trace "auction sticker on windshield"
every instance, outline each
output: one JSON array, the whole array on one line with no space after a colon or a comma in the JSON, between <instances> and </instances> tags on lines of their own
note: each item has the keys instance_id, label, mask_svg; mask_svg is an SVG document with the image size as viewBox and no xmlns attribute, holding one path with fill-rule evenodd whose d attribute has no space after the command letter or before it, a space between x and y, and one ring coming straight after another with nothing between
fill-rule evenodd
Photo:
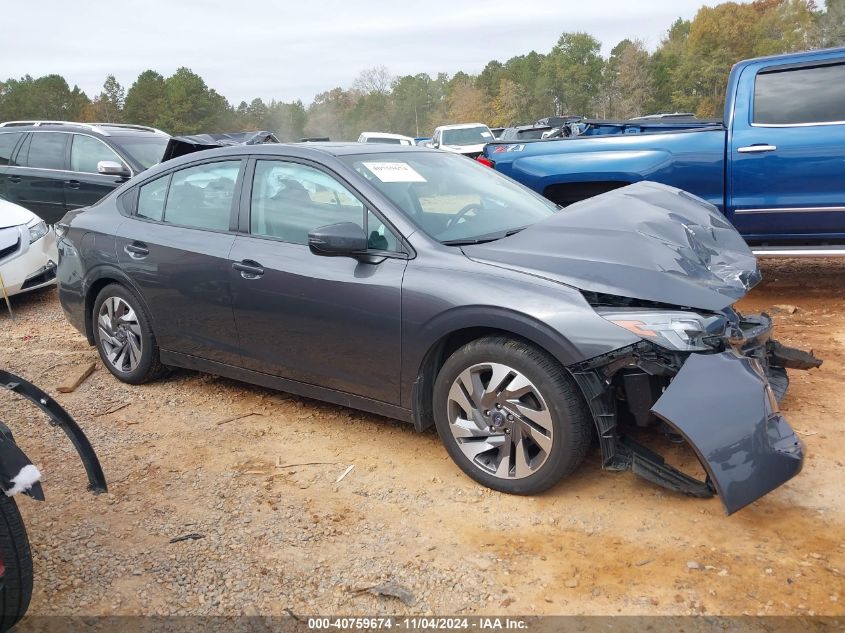
<instances>
[{"instance_id":1,"label":"auction sticker on windshield","mask_svg":"<svg viewBox=\"0 0 845 633\"><path fill-rule=\"evenodd\" d=\"M362 162L362 164L382 182L426 182L426 179L409 165L403 162Z\"/></svg>"}]
</instances>

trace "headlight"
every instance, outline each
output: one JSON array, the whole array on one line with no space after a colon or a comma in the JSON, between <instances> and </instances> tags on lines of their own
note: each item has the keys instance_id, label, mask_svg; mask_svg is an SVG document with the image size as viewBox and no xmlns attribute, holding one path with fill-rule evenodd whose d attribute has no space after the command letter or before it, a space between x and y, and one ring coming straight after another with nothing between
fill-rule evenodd
<instances>
[{"instance_id":1,"label":"headlight","mask_svg":"<svg viewBox=\"0 0 845 633\"><path fill-rule=\"evenodd\" d=\"M724 337L728 323L727 319L722 315L703 315L691 312L679 311L600 309L596 311L604 318L644 339L651 341L665 348L677 351L702 351L711 350Z\"/></svg>"},{"instance_id":2,"label":"headlight","mask_svg":"<svg viewBox=\"0 0 845 633\"><path fill-rule=\"evenodd\" d=\"M33 222L27 225L28 227L30 239L30 245L46 235L48 231L48 225L42 220L34 220Z\"/></svg>"}]
</instances>

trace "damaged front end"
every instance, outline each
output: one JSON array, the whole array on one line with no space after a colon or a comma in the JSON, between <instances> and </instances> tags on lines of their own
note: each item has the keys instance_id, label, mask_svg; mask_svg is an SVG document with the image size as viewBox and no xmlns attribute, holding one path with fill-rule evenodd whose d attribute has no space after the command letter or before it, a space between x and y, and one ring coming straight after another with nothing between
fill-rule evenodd
<instances>
[{"instance_id":1,"label":"damaged front end","mask_svg":"<svg viewBox=\"0 0 845 633\"><path fill-rule=\"evenodd\" d=\"M733 513L797 475L803 464L803 445L777 407L788 387L787 368L808 369L822 364L810 353L786 347L771 338L772 322L767 314L743 316L730 307L717 314L703 315L681 310L643 310L635 308L597 307L597 313L642 337L642 342L569 367L587 400L598 429L604 468L611 470L630 470L658 485L701 498L719 494L728 515ZM692 447L708 476L703 482L667 464L662 457L631 438L645 428L659 428L676 441L685 441Z\"/></svg>"}]
</instances>

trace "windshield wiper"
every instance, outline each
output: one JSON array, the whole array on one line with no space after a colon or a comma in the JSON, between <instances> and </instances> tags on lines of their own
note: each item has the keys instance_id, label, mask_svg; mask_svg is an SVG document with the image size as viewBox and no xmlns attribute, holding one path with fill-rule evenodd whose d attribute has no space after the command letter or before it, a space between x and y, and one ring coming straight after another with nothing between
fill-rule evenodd
<instances>
[{"instance_id":1,"label":"windshield wiper","mask_svg":"<svg viewBox=\"0 0 845 633\"><path fill-rule=\"evenodd\" d=\"M455 246L472 245L485 243L494 241L500 237L493 237L489 238L461 239L447 240L440 243L450 246Z\"/></svg>"},{"instance_id":2,"label":"windshield wiper","mask_svg":"<svg viewBox=\"0 0 845 633\"><path fill-rule=\"evenodd\" d=\"M516 234L528 227L526 226L523 227L515 228L501 234L482 236L475 238L468 238L442 241L441 244L452 246L457 246L481 244L498 240Z\"/></svg>"}]
</instances>

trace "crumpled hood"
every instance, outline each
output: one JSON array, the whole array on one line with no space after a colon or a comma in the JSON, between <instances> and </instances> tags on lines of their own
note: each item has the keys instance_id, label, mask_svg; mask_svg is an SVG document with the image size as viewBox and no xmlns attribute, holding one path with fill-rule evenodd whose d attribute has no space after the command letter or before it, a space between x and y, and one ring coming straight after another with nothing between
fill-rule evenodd
<instances>
[{"instance_id":1,"label":"crumpled hood","mask_svg":"<svg viewBox=\"0 0 845 633\"><path fill-rule=\"evenodd\" d=\"M684 191L654 182L640 182L579 202L512 236L488 243L463 247L464 253L473 260L509 268L557 281L583 290L719 312L742 297L761 279L755 256L729 221L712 205Z\"/></svg>"}]
</instances>

